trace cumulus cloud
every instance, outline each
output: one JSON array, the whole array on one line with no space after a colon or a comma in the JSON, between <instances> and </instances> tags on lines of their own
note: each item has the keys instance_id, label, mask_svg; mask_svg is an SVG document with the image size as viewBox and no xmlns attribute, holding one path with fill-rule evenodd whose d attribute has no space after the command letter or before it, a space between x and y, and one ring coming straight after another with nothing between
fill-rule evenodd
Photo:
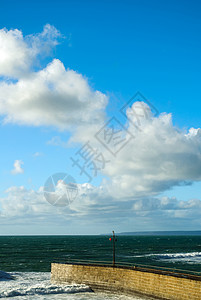
<instances>
[{"instance_id":1,"label":"cumulus cloud","mask_svg":"<svg viewBox=\"0 0 201 300\"><path fill-rule=\"evenodd\" d=\"M30 219L38 218L42 218L46 220L55 216L63 215L64 218L73 218L76 216L84 216L88 214L90 210L95 210L95 208L98 204L98 196L96 199L92 199L93 195L99 194L98 189L88 184L78 184L75 190L75 186L71 183L66 184L63 180L59 180L55 184L53 189L47 192L47 188L41 187L38 190L28 189L23 186L13 186L9 188L5 191L5 196L0 198L0 214L2 218L16 218L23 217L26 219L28 216ZM73 194L68 192L72 189L72 184L75 192ZM23 223L23 218L19 221ZM99 205L101 206L104 204L100 203Z\"/></svg>"},{"instance_id":2,"label":"cumulus cloud","mask_svg":"<svg viewBox=\"0 0 201 300\"><path fill-rule=\"evenodd\" d=\"M38 72L32 73L26 78L20 80L16 83L10 83L4 82L0 83L0 114L4 115L4 123L13 123L38 126L54 126L60 129L72 129L72 126L90 124L103 121L104 115L104 110L107 100L105 95L98 91L92 91L86 79L81 75L72 70L66 70L64 66L60 61L55 59L44 69Z\"/></svg>"},{"instance_id":3,"label":"cumulus cloud","mask_svg":"<svg viewBox=\"0 0 201 300\"><path fill-rule=\"evenodd\" d=\"M102 141L106 143L107 149L99 141L94 139L94 127L85 134L80 130L80 139L77 140L88 139L91 145L97 153L102 153L104 158L108 163L105 163L101 173L107 177L102 184L106 194L120 202L126 202L139 197L152 197L176 186L183 186L192 184L193 182L201 180L201 129L191 128L189 131L181 130L173 125L172 115L167 113L163 113L158 116L153 116L147 104L135 102L132 107L127 110L127 131L124 132L123 137L130 140L114 157L108 150L114 151L115 145L117 141L117 137L111 129L110 131L111 135L110 140L114 139L113 143L107 143L107 139L104 140L104 134L109 127L105 128ZM50 142L65 147L67 143L62 143L58 136ZM146 109L146 116L142 115L143 107ZM97 167L102 166L97 161L93 161ZM131 113L135 111L134 115Z\"/></svg>"},{"instance_id":4,"label":"cumulus cloud","mask_svg":"<svg viewBox=\"0 0 201 300\"><path fill-rule=\"evenodd\" d=\"M8 31L7 29L1 29L0 32L0 75L3 76L9 76L14 77L27 72L30 66L31 62L31 54L29 51L28 47L24 41L23 38L22 32L18 30L17 29Z\"/></svg>"},{"instance_id":5,"label":"cumulus cloud","mask_svg":"<svg viewBox=\"0 0 201 300\"><path fill-rule=\"evenodd\" d=\"M130 224L131 228L140 231L149 229L150 230L156 230L160 227L160 230L173 230L178 229L193 230L201 225L200 217L201 217L201 199L191 199L187 201L178 200L174 197L171 198L167 197L148 197L131 198L126 201L123 198L119 201L108 193L103 186L98 188L88 184L79 185L79 195L72 204L71 207L75 216L82 218L89 219L93 222L99 222L104 223L105 221L108 227L109 223L122 225L125 224Z\"/></svg>"},{"instance_id":6,"label":"cumulus cloud","mask_svg":"<svg viewBox=\"0 0 201 300\"><path fill-rule=\"evenodd\" d=\"M0 203L1 207L0 211L1 221L2 223L7 221L10 224L14 223L15 224L19 224L24 226L25 223L27 226L31 224L38 224L38 222L53 222L54 217L59 221L61 213L58 209L58 212L55 207L49 204L45 199L43 195L43 189L42 187L37 190L28 189L23 186L12 186L4 192L5 196L0 198Z\"/></svg>"},{"instance_id":7,"label":"cumulus cloud","mask_svg":"<svg viewBox=\"0 0 201 300\"><path fill-rule=\"evenodd\" d=\"M55 221L61 223L67 221L75 221L77 225L82 221L93 224L98 223L102 224L101 229L106 223L106 229L111 222L113 227L116 222L120 225L128 222L138 230L146 230L148 225L151 230L156 229L159 225L161 230L174 229L174 225L178 228L193 229L200 225L201 209L201 201L198 199L191 199L188 201L182 201L175 198L162 197L160 198L143 198L130 200L126 202L118 202L104 191L103 187L95 187L89 184L78 184L78 195L65 207L60 207L57 202L53 201L52 204L44 198L42 186L38 191L29 190L22 186L18 187L14 186L5 191L7 196L0 198L0 213L2 221L9 218L10 222L14 221L20 224L24 224L28 218L30 224L40 221L45 222ZM61 200L66 193L63 183L59 181L52 199L57 196L59 201ZM189 224L189 219L192 222Z\"/></svg>"},{"instance_id":8,"label":"cumulus cloud","mask_svg":"<svg viewBox=\"0 0 201 300\"><path fill-rule=\"evenodd\" d=\"M112 162L105 165L104 174L108 176L110 180L108 187L113 194L115 193L116 197L120 198L144 196L157 194L175 186L186 185L190 184L194 181L201 181L201 129L191 129L187 132L180 130L173 125L171 114L164 113L156 117L152 117L142 120L139 128L134 126L132 120L128 122L128 130L132 133L133 137L129 142L117 155Z\"/></svg>"},{"instance_id":9,"label":"cumulus cloud","mask_svg":"<svg viewBox=\"0 0 201 300\"><path fill-rule=\"evenodd\" d=\"M15 175L18 174L24 173L24 169L22 167L23 163L24 165L23 161L19 160L15 160L14 165L14 167L12 171L10 172Z\"/></svg>"},{"instance_id":10,"label":"cumulus cloud","mask_svg":"<svg viewBox=\"0 0 201 300\"><path fill-rule=\"evenodd\" d=\"M26 76L30 72L30 68L32 67L35 60L38 55L42 53L48 54L51 49L58 44L57 38L61 36L59 31L53 26L48 24L44 27L43 32L35 35L31 35L24 37L22 31L16 29L12 30L8 30L5 28L0 30L0 75L8 77L17 78Z\"/></svg>"},{"instance_id":11,"label":"cumulus cloud","mask_svg":"<svg viewBox=\"0 0 201 300\"><path fill-rule=\"evenodd\" d=\"M7 31L6 29L1 30L0 35L0 65L1 75L17 79L15 80L7 80L5 79L0 82L0 114L4 117L2 122L36 126L53 126L62 130L66 129L70 130L74 130L76 126L88 126L94 124L103 122L105 114L104 110L107 104L107 97L99 91L94 91L90 86L87 79L81 74L73 70L66 69L61 61L57 59L52 60L45 68L33 71L30 66L35 62L34 58L53 48L57 43L57 39L60 34L53 26L46 25L42 33L26 37L23 37L22 32L18 30Z\"/></svg>"}]
</instances>

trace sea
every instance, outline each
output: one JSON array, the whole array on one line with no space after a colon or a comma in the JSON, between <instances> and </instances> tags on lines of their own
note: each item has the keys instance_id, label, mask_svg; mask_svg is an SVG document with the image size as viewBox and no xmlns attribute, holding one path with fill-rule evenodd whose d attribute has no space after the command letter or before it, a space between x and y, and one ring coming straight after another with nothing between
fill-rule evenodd
<instances>
[{"instance_id":1,"label":"sea","mask_svg":"<svg viewBox=\"0 0 201 300\"><path fill-rule=\"evenodd\" d=\"M52 262L87 262L112 263L113 255L113 246L109 236L100 235L98 236L0 236L0 298L5 299L44 299L95 300L109 300L152 299L135 296L129 296L117 294L100 292L94 293L87 285L67 284L52 284L50 280L50 271ZM115 249L116 255L116 262L123 265L156 267L159 268L181 270L185 273L189 273L201 275L201 236L123 236L121 235L116 237Z\"/></svg>"}]
</instances>

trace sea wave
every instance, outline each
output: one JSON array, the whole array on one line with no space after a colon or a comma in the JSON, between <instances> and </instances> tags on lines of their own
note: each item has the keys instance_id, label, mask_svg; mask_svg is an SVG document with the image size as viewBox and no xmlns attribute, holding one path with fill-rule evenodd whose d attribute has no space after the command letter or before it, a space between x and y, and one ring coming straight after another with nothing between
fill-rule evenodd
<instances>
[{"instance_id":1,"label":"sea wave","mask_svg":"<svg viewBox=\"0 0 201 300\"><path fill-rule=\"evenodd\" d=\"M201 264L201 252L190 252L188 253L152 253L140 255L133 256L133 257L140 258L145 257L149 257L158 260L162 260L179 261L185 261L188 263L194 263L200 262Z\"/></svg>"},{"instance_id":2,"label":"sea wave","mask_svg":"<svg viewBox=\"0 0 201 300\"><path fill-rule=\"evenodd\" d=\"M79 285L75 284L69 285L55 285L50 283L49 278L49 274L45 273L13 273L11 274L3 272L1 273L5 273L5 276L10 275L14 279L15 279L13 283L7 282L1 286L0 291L0 298L4 298L22 296L42 295L59 294L69 294L87 292L91 292L91 290L88 286L84 285Z\"/></svg>"},{"instance_id":3,"label":"sea wave","mask_svg":"<svg viewBox=\"0 0 201 300\"><path fill-rule=\"evenodd\" d=\"M201 252L191 252L189 253L171 253L159 254L155 254L155 256L158 256L164 259L170 259L174 258L172 259L177 258L175 259L182 258L191 258L200 257L201 259Z\"/></svg>"},{"instance_id":4,"label":"sea wave","mask_svg":"<svg viewBox=\"0 0 201 300\"><path fill-rule=\"evenodd\" d=\"M15 287L8 289L0 294L0 298L9 297L23 296L38 295L60 294L64 294L62 293L68 294L86 292L91 292L91 290L89 287L82 285L77 285L65 286L61 287L52 285L46 286L42 285L38 286L40 285L35 285L27 287Z\"/></svg>"}]
</instances>

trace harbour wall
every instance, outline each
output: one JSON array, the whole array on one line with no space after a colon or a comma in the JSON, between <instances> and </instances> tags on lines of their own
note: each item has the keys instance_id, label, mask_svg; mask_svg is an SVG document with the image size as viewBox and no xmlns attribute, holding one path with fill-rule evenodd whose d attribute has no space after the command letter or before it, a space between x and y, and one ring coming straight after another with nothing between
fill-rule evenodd
<instances>
[{"instance_id":1,"label":"harbour wall","mask_svg":"<svg viewBox=\"0 0 201 300\"><path fill-rule=\"evenodd\" d=\"M58 283L69 283L86 284L93 290L111 291L119 293L133 294L140 294L150 296L158 299L201 300L201 281L197 278L187 278L188 276L182 274L178 275L161 274L156 272L137 270L133 268L115 267L110 266L94 265L71 264L53 263L51 265L51 281Z\"/></svg>"}]
</instances>

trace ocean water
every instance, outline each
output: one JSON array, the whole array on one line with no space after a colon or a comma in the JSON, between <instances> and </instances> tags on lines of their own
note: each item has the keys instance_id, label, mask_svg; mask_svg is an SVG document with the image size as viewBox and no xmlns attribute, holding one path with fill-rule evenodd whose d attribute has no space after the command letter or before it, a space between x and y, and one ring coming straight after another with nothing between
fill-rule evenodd
<instances>
[{"instance_id":1,"label":"ocean water","mask_svg":"<svg viewBox=\"0 0 201 300\"><path fill-rule=\"evenodd\" d=\"M107 236L19 236L7 237L0 237L0 298L25 299L64 299L75 300L94 299L98 300L109 299L113 300L118 299L126 300L135 299L144 299L136 296L128 297L130 296L99 293L93 293L88 286L82 285L65 285L51 284L50 279L50 270L51 262L55 261L62 262L69 262L73 260L87 260L108 262L112 262L112 243ZM201 236L118 236L116 244L116 261L133 265L143 265L186 270L185 272L191 272L201 275Z\"/></svg>"}]
</instances>

